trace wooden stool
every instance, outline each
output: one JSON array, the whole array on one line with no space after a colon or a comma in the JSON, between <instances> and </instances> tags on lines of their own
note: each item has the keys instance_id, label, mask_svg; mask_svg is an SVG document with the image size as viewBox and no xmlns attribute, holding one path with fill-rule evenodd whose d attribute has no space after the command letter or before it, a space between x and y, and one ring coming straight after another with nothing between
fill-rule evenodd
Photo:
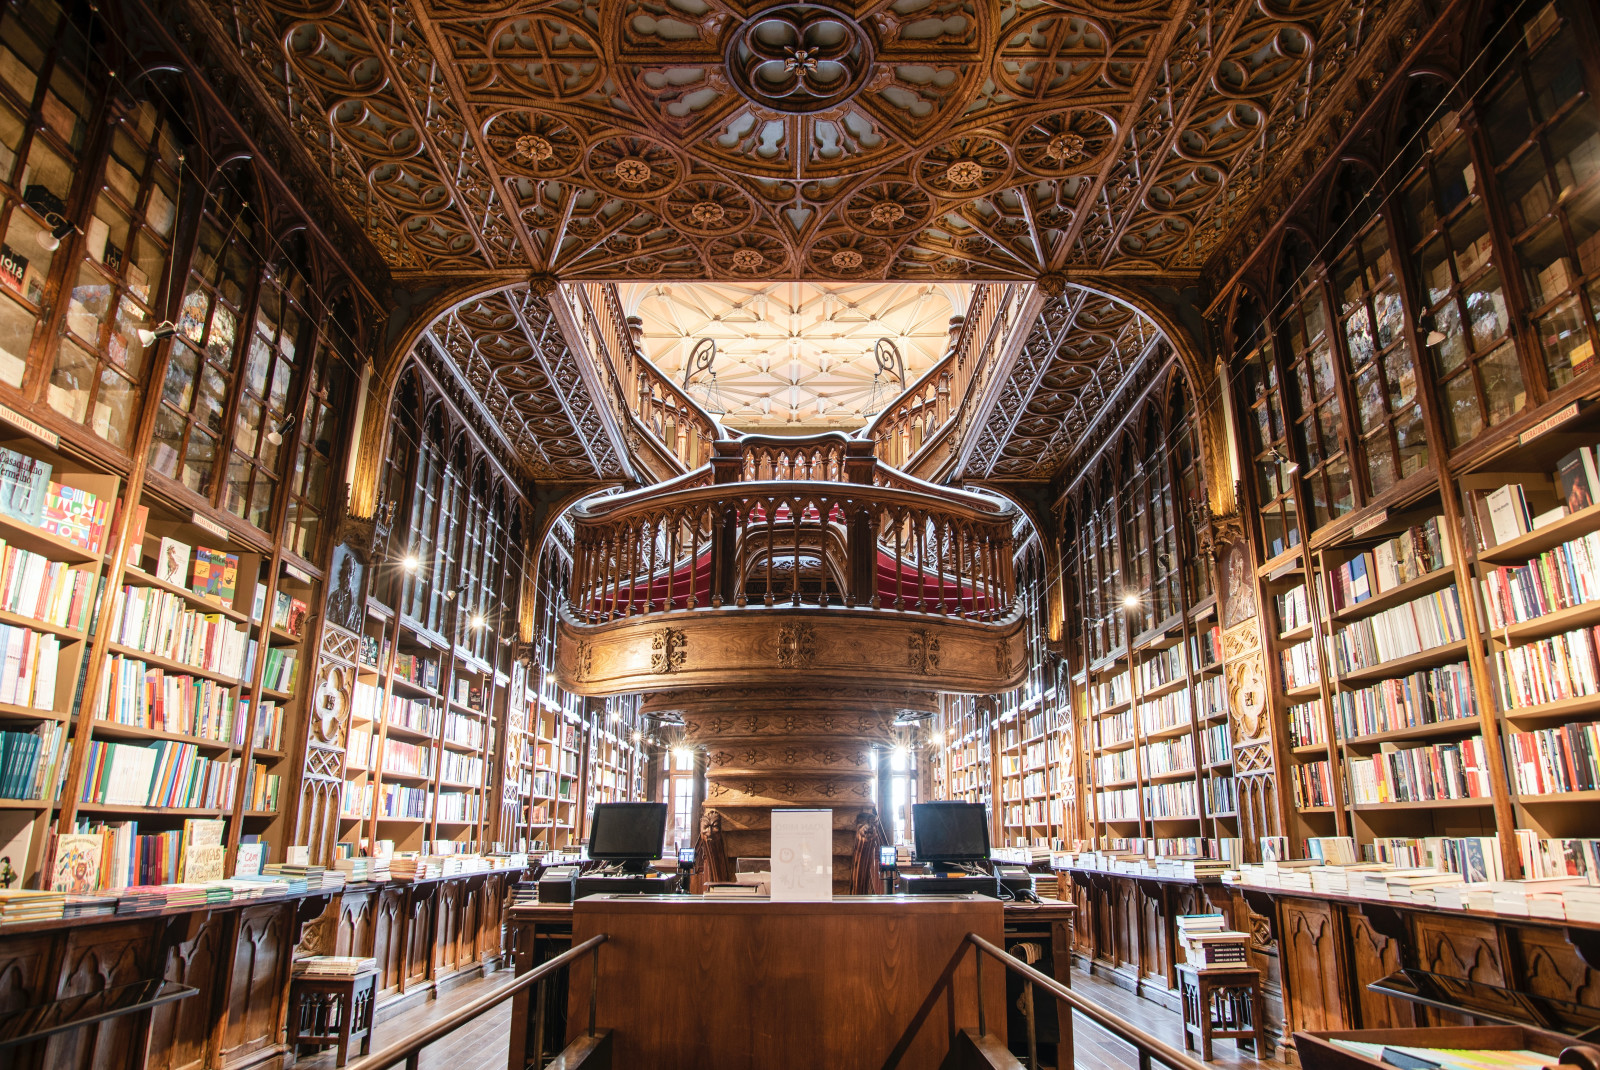
<instances>
[{"instance_id":1,"label":"wooden stool","mask_svg":"<svg viewBox=\"0 0 1600 1070\"><path fill-rule=\"evenodd\" d=\"M370 970L351 977L293 977L291 985L287 1021L289 1049L294 1052L302 1045L320 1048L337 1044L336 1067L345 1065L352 1040L360 1039L360 1055L369 1054L375 1002L376 970Z\"/></svg>"},{"instance_id":2,"label":"wooden stool","mask_svg":"<svg viewBox=\"0 0 1600 1070\"><path fill-rule=\"evenodd\" d=\"M1212 1039L1234 1039L1236 1043L1248 1039L1257 1057L1261 1056L1264 1009L1259 970L1246 966L1223 966L1199 968L1192 964L1177 964L1184 1019L1184 1041L1186 1050L1194 1050L1193 1034L1198 1034L1202 1059L1212 1060Z\"/></svg>"}]
</instances>

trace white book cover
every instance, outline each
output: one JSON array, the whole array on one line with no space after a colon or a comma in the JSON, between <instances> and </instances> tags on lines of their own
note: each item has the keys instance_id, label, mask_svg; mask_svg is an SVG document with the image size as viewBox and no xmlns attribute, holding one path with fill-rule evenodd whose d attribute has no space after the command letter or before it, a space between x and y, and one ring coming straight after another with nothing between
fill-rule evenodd
<instances>
[{"instance_id":1,"label":"white book cover","mask_svg":"<svg viewBox=\"0 0 1600 1070\"><path fill-rule=\"evenodd\" d=\"M1497 544L1512 540L1524 533L1515 494L1521 490L1520 485L1507 484L1487 494L1485 501L1488 511L1493 536Z\"/></svg>"},{"instance_id":2,"label":"white book cover","mask_svg":"<svg viewBox=\"0 0 1600 1070\"><path fill-rule=\"evenodd\" d=\"M59 638L55 636L46 636L41 640L33 693L33 708L48 710L53 709L54 705L60 644Z\"/></svg>"},{"instance_id":3,"label":"white book cover","mask_svg":"<svg viewBox=\"0 0 1600 1070\"><path fill-rule=\"evenodd\" d=\"M771 851L770 856L772 868L771 899L775 901L831 901L833 894L832 811L827 809L813 810L776 810L772 812Z\"/></svg>"},{"instance_id":4,"label":"white book cover","mask_svg":"<svg viewBox=\"0 0 1600 1070\"><path fill-rule=\"evenodd\" d=\"M177 540L163 537L158 551L157 562L157 577L165 582L181 587L185 584L191 552L190 546Z\"/></svg>"}]
</instances>

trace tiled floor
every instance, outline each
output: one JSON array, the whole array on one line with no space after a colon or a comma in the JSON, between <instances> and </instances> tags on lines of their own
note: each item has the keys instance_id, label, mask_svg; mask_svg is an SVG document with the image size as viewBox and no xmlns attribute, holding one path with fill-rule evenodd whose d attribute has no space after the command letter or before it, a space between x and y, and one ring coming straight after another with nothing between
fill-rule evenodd
<instances>
[{"instance_id":1,"label":"tiled floor","mask_svg":"<svg viewBox=\"0 0 1600 1070\"><path fill-rule=\"evenodd\" d=\"M509 1000L423 1051L419 1070L499 1070L505 1066L512 1005ZM1114 1014L1182 1051L1183 1040L1180 1014L1133 995L1103 979L1076 972L1072 975L1074 991L1108 1009ZM375 1051L427 1026L474 999L512 981L511 971L505 971L453 988L437 1001L429 1001L377 1025L371 1050ZM1096 1070L1138 1070L1136 1050L1079 1014L1074 1016L1078 1067ZM1288 1070L1286 1064L1270 1058L1257 1061L1248 1050L1226 1040L1214 1042L1212 1066L1220 1070ZM298 1060L295 1070L332 1070L334 1059L331 1051Z\"/></svg>"}]
</instances>

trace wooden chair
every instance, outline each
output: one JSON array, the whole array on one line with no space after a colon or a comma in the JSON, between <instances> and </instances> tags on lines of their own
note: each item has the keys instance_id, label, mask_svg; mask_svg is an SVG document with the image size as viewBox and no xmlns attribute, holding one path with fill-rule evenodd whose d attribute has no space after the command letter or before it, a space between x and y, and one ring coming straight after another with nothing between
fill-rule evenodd
<instances>
[{"instance_id":1,"label":"wooden chair","mask_svg":"<svg viewBox=\"0 0 1600 1070\"><path fill-rule=\"evenodd\" d=\"M1249 1040L1257 1058L1261 1058L1263 1029L1265 1015L1259 970L1241 965L1202 967L1184 963L1177 966L1183 1008L1185 1050L1194 1050L1193 1038L1198 1035L1202 1059L1212 1060L1212 1039Z\"/></svg>"},{"instance_id":2,"label":"wooden chair","mask_svg":"<svg viewBox=\"0 0 1600 1070\"><path fill-rule=\"evenodd\" d=\"M360 1039L359 1055L369 1054L374 1012L377 971L371 970L351 977L293 977L291 985L288 1015L290 1056L298 1053L300 1046L320 1048L336 1045L338 1049L335 1066L345 1066L351 1042Z\"/></svg>"}]
</instances>

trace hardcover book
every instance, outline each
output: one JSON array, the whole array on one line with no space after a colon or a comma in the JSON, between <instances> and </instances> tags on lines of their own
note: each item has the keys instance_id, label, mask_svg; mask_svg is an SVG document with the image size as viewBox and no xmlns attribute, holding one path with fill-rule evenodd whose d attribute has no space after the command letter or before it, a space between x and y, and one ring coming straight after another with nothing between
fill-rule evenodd
<instances>
[{"instance_id":1,"label":"hardcover book","mask_svg":"<svg viewBox=\"0 0 1600 1070\"><path fill-rule=\"evenodd\" d=\"M191 550L189 545L171 538L163 537L158 550L156 576L165 582L178 586L183 586L188 568Z\"/></svg>"},{"instance_id":2,"label":"hardcover book","mask_svg":"<svg viewBox=\"0 0 1600 1070\"><path fill-rule=\"evenodd\" d=\"M99 888L103 841L99 834L62 834L57 843L51 882L51 890L81 894L92 893Z\"/></svg>"}]
</instances>

